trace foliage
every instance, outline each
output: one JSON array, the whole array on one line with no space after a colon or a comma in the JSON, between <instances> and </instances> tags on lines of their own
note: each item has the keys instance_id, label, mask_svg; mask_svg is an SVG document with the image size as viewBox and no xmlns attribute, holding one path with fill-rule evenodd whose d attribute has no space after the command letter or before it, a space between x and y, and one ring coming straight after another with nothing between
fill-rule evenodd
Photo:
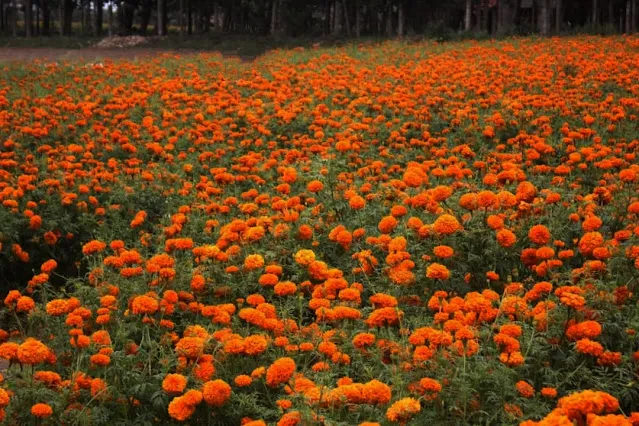
<instances>
[{"instance_id":1,"label":"foliage","mask_svg":"<svg viewBox=\"0 0 639 426\"><path fill-rule=\"evenodd\" d=\"M248 63L205 53L184 58L172 54L134 62L6 64L0 77L0 194L0 272L5 286L0 314L0 356L10 363L0 379L0 410L7 425L52 424L279 424L535 424L639 424L638 272L639 268L638 68L639 40L635 37L580 37L548 39L513 39L485 42L391 42L342 47L277 50Z\"/></svg>"}]
</instances>

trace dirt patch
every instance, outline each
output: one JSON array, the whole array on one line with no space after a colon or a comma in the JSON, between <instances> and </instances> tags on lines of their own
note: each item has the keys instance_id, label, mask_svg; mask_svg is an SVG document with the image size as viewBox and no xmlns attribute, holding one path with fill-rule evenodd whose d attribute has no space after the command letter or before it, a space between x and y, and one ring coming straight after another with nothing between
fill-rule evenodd
<instances>
[{"instance_id":1,"label":"dirt patch","mask_svg":"<svg viewBox=\"0 0 639 426\"><path fill-rule=\"evenodd\" d=\"M145 58L157 56L163 54L173 54L181 56L190 56L208 52L205 51L193 49L182 49L174 50L155 48L142 47L122 48L102 48L90 47L92 48L73 49L51 48L0 48L0 63L37 61L48 62L65 62L70 61L95 62L106 59L117 60L126 60L133 61ZM244 61L251 61L254 57L249 57L241 56L240 59ZM224 55L230 57L238 57L234 55Z\"/></svg>"},{"instance_id":2,"label":"dirt patch","mask_svg":"<svg viewBox=\"0 0 639 426\"><path fill-rule=\"evenodd\" d=\"M9 362L8 361L4 359L0 359L0 372L6 371L7 370L9 366Z\"/></svg>"}]
</instances>

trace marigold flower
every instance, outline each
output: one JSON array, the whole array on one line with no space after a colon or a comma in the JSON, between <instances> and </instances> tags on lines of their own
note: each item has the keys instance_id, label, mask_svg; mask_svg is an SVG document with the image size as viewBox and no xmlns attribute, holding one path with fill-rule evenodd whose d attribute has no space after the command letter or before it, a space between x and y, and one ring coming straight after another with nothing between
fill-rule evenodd
<instances>
[{"instance_id":1,"label":"marigold flower","mask_svg":"<svg viewBox=\"0 0 639 426\"><path fill-rule=\"evenodd\" d=\"M265 264L264 260L262 256L258 254L254 254L246 257L244 261L244 268L247 270L253 270L261 268Z\"/></svg>"},{"instance_id":2,"label":"marigold flower","mask_svg":"<svg viewBox=\"0 0 639 426\"><path fill-rule=\"evenodd\" d=\"M53 414L53 410L51 406L47 404L43 403L39 403L34 405L31 407L31 414L36 417L41 418L46 418L52 415Z\"/></svg>"},{"instance_id":3,"label":"marigold flower","mask_svg":"<svg viewBox=\"0 0 639 426\"><path fill-rule=\"evenodd\" d=\"M433 224L433 228L438 234L443 235L450 235L462 229L462 226L454 216L447 214L443 214L437 218Z\"/></svg>"},{"instance_id":4,"label":"marigold flower","mask_svg":"<svg viewBox=\"0 0 639 426\"><path fill-rule=\"evenodd\" d=\"M551 235L548 229L543 225L536 225L531 227L528 233L529 240L536 244L541 245L546 245L550 241Z\"/></svg>"},{"instance_id":5,"label":"marigold flower","mask_svg":"<svg viewBox=\"0 0 639 426\"><path fill-rule=\"evenodd\" d=\"M289 381L295 371L296 367L294 360L290 358L284 357L286 358L280 358L273 363L266 371L266 382L269 387L276 387Z\"/></svg>"},{"instance_id":6,"label":"marigold flower","mask_svg":"<svg viewBox=\"0 0 639 426\"><path fill-rule=\"evenodd\" d=\"M419 401L413 398L404 398L394 403L387 409L386 413L386 417L389 421L396 422L405 422L416 414L421 411L421 407Z\"/></svg>"},{"instance_id":7,"label":"marigold flower","mask_svg":"<svg viewBox=\"0 0 639 426\"><path fill-rule=\"evenodd\" d=\"M186 387L187 383L187 378L180 374L168 374L164 379L162 383L162 388L166 393L171 394L178 394L183 392Z\"/></svg>"},{"instance_id":8,"label":"marigold flower","mask_svg":"<svg viewBox=\"0 0 639 426\"><path fill-rule=\"evenodd\" d=\"M437 263L433 263L427 267L426 276L431 279L436 279L445 280L450 277L450 272L446 266Z\"/></svg>"},{"instance_id":9,"label":"marigold flower","mask_svg":"<svg viewBox=\"0 0 639 426\"><path fill-rule=\"evenodd\" d=\"M224 405L229 399L231 395L231 387L227 383L220 379L212 381L205 382L202 388L203 399L208 405L216 407L220 407Z\"/></svg>"}]
</instances>

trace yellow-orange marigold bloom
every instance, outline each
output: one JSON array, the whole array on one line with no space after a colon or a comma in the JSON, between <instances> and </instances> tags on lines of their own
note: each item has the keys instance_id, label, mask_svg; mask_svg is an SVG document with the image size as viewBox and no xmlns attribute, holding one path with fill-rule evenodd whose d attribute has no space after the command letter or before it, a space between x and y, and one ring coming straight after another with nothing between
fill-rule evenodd
<instances>
[{"instance_id":1,"label":"yellow-orange marigold bloom","mask_svg":"<svg viewBox=\"0 0 639 426\"><path fill-rule=\"evenodd\" d=\"M82 247L82 251L84 255L89 255L101 252L102 251L106 248L106 243L97 240L93 240Z\"/></svg>"},{"instance_id":2,"label":"yellow-orange marigold bloom","mask_svg":"<svg viewBox=\"0 0 639 426\"><path fill-rule=\"evenodd\" d=\"M186 387L187 383L187 378L180 374L168 374L164 379L162 383L162 388L166 393L173 394L178 393L182 393Z\"/></svg>"},{"instance_id":3,"label":"yellow-orange marigold bloom","mask_svg":"<svg viewBox=\"0 0 639 426\"><path fill-rule=\"evenodd\" d=\"M450 277L450 272L447 267L438 263L433 263L427 267L426 276L431 279L438 279L445 280Z\"/></svg>"},{"instance_id":4,"label":"yellow-orange marigold bloom","mask_svg":"<svg viewBox=\"0 0 639 426\"><path fill-rule=\"evenodd\" d=\"M31 414L36 417L41 418L46 418L52 415L53 414L53 410L51 406L47 404L43 403L39 403L34 405L31 407Z\"/></svg>"},{"instance_id":5,"label":"yellow-orange marigold bloom","mask_svg":"<svg viewBox=\"0 0 639 426\"><path fill-rule=\"evenodd\" d=\"M436 246L433 250L434 255L440 258L448 258L453 256L454 254L454 249L448 246Z\"/></svg>"},{"instance_id":6,"label":"yellow-orange marigold bloom","mask_svg":"<svg viewBox=\"0 0 639 426\"><path fill-rule=\"evenodd\" d=\"M58 267L56 266L58 266L56 261L52 259L49 259L41 265L41 272L46 273L50 273Z\"/></svg>"},{"instance_id":7,"label":"yellow-orange marigold bloom","mask_svg":"<svg viewBox=\"0 0 639 426\"><path fill-rule=\"evenodd\" d=\"M404 423L413 416L421 411L421 407L419 401L413 398L404 398L394 403L387 409L386 414L387 419L392 422L397 422Z\"/></svg>"},{"instance_id":8,"label":"yellow-orange marigold bloom","mask_svg":"<svg viewBox=\"0 0 639 426\"><path fill-rule=\"evenodd\" d=\"M496 234L497 241L499 245L503 247L508 248L512 246L516 243L516 237L514 233L506 228L501 228Z\"/></svg>"},{"instance_id":9,"label":"yellow-orange marigold bloom","mask_svg":"<svg viewBox=\"0 0 639 426\"><path fill-rule=\"evenodd\" d=\"M269 387L276 387L289 381L296 369L296 365L293 359L286 357L277 359L271 366L269 366L266 372L266 382Z\"/></svg>"},{"instance_id":10,"label":"yellow-orange marigold bloom","mask_svg":"<svg viewBox=\"0 0 639 426\"><path fill-rule=\"evenodd\" d=\"M454 216L447 214L443 214L437 218L433 224L433 228L438 234L443 235L450 235L462 229L462 227L458 220Z\"/></svg>"},{"instance_id":11,"label":"yellow-orange marigold bloom","mask_svg":"<svg viewBox=\"0 0 639 426\"><path fill-rule=\"evenodd\" d=\"M362 197L358 195L351 197L349 201L349 205L352 209L357 210L363 209L366 205L366 202L363 197Z\"/></svg>"},{"instance_id":12,"label":"yellow-orange marigold bloom","mask_svg":"<svg viewBox=\"0 0 639 426\"><path fill-rule=\"evenodd\" d=\"M244 268L247 270L253 270L261 268L265 264L264 259L261 255L257 254L253 254L246 257L244 261Z\"/></svg>"},{"instance_id":13,"label":"yellow-orange marigold bloom","mask_svg":"<svg viewBox=\"0 0 639 426\"><path fill-rule=\"evenodd\" d=\"M132 310L134 314L142 314L147 315L154 314L159 309L159 305L158 301L154 298L146 295L142 295L134 298L132 302Z\"/></svg>"},{"instance_id":14,"label":"yellow-orange marigold bloom","mask_svg":"<svg viewBox=\"0 0 639 426\"><path fill-rule=\"evenodd\" d=\"M303 266L307 266L311 264L315 259L315 253L311 250L303 249L296 252L294 257L296 262L301 265Z\"/></svg>"},{"instance_id":15,"label":"yellow-orange marigold bloom","mask_svg":"<svg viewBox=\"0 0 639 426\"><path fill-rule=\"evenodd\" d=\"M528 383L522 380L516 383L516 388L520 395L526 398L530 398L534 396L535 392L533 387Z\"/></svg>"},{"instance_id":16,"label":"yellow-orange marigold bloom","mask_svg":"<svg viewBox=\"0 0 639 426\"><path fill-rule=\"evenodd\" d=\"M175 350L178 356L183 356L189 359L196 359L203 353L204 347L205 342L203 338L197 337L183 337L176 345Z\"/></svg>"},{"instance_id":17,"label":"yellow-orange marigold bloom","mask_svg":"<svg viewBox=\"0 0 639 426\"><path fill-rule=\"evenodd\" d=\"M194 412L196 408L195 405L190 404L188 400L184 396L180 396L175 398L169 403L168 410L170 417L176 420L180 421L184 421L191 417Z\"/></svg>"},{"instance_id":18,"label":"yellow-orange marigold bloom","mask_svg":"<svg viewBox=\"0 0 639 426\"><path fill-rule=\"evenodd\" d=\"M49 348L40 341L33 338L29 338L19 345L17 352L17 359L23 364L27 364L32 365L41 363L48 359L50 354Z\"/></svg>"},{"instance_id":19,"label":"yellow-orange marigold bloom","mask_svg":"<svg viewBox=\"0 0 639 426\"><path fill-rule=\"evenodd\" d=\"M312 193L315 193L321 191L324 187L324 186L322 182L318 180L313 180L307 184L307 190Z\"/></svg>"},{"instance_id":20,"label":"yellow-orange marigold bloom","mask_svg":"<svg viewBox=\"0 0 639 426\"><path fill-rule=\"evenodd\" d=\"M544 245L548 243L551 239L551 235L547 227L543 225L536 225L531 227L528 233L528 238L534 243L540 245Z\"/></svg>"},{"instance_id":21,"label":"yellow-orange marigold bloom","mask_svg":"<svg viewBox=\"0 0 639 426\"><path fill-rule=\"evenodd\" d=\"M390 216L384 216L380 221L378 225L378 230L383 234L389 234L394 230L398 223L397 219L394 218L396 217Z\"/></svg>"},{"instance_id":22,"label":"yellow-orange marigold bloom","mask_svg":"<svg viewBox=\"0 0 639 426\"><path fill-rule=\"evenodd\" d=\"M203 399L208 405L216 407L220 407L224 405L229 399L231 395L231 388L225 381L217 379L219 380L209 381L205 383L202 388Z\"/></svg>"},{"instance_id":23,"label":"yellow-orange marigold bloom","mask_svg":"<svg viewBox=\"0 0 639 426\"><path fill-rule=\"evenodd\" d=\"M604 238L600 233L595 231L596 232L589 232L583 235L578 244L579 250L582 254L586 255L590 255L597 248L602 246L604 242Z\"/></svg>"},{"instance_id":24,"label":"yellow-orange marigold bloom","mask_svg":"<svg viewBox=\"0 0 639 426\"><path fill-rule=\"evenodd\" d=\"M238 375L240 376L235 377L234 382L236 386L241 387L246 387L251 385L253 380L249 375Z\"/></svg>"}]
</instances>

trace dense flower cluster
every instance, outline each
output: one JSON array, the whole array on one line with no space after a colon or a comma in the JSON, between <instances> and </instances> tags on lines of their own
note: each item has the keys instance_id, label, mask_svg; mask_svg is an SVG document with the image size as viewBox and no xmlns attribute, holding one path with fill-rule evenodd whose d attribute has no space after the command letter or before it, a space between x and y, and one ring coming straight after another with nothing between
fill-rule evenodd
<instances>
[{"instance_id":1,"label":"dense flower cluster","mask_svg":"<svg viewBox=\"0 0 639 426\"><path fill-rule=\"evenodd\" d=\"M272 52L249 64L206 53L187 60L169 55L134 63L7 65L0 76L0 273L7 284L0 312L0 391L0 419L6 424L211 424L222 425L407 424L639 425L639 161L639 39L632 36L435 44L427 42Z\"/></svg>"}]
</instances>

